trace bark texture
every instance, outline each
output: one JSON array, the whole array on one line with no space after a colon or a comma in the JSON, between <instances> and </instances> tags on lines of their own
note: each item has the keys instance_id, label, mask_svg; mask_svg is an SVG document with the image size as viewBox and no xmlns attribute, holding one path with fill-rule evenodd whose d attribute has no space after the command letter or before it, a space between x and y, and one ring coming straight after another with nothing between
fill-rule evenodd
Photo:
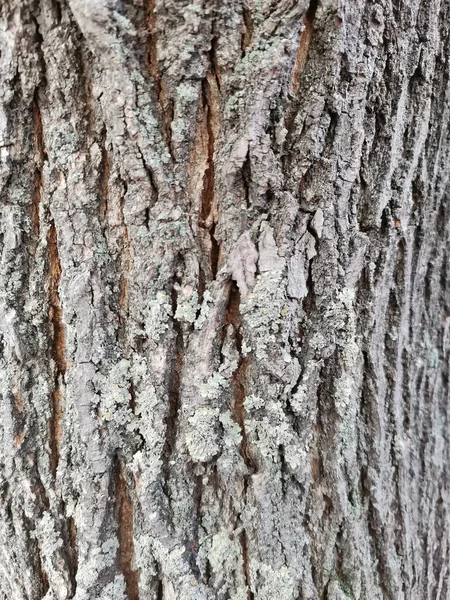
<instances>
[{"instance_id":1,"label":"bark texture","mask_svg":"<svg viewBox=\"0 0 450 600\"><path fill-rule=\"evenodd\" d=\"M448 279L449 223L450 2L444 0L167 0L1 0L0 21L0 413L0 596L2 600L253 600L425 600L449 598L449 398L450 300Z\"/></svg>"}]
</instances>

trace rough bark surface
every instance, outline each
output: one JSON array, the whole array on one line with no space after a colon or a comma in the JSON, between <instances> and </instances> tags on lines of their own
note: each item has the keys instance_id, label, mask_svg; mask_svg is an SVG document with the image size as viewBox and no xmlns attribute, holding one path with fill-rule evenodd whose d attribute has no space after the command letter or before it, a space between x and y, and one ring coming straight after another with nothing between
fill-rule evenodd
<instances>
[{"instance_id":1,"label":"rough bark surface","mask_svg":"<svg viewBox=\"0 0 450 600\"><path fill-rule=\"evenodd\" d=\"M1 405L0 598L20 600L144 600L449 599L449 402L450 298L448 285L450 138L449 0L425 0L141 0L2 0L0 7L0 378Z\"/></svg>"}]
</instances>

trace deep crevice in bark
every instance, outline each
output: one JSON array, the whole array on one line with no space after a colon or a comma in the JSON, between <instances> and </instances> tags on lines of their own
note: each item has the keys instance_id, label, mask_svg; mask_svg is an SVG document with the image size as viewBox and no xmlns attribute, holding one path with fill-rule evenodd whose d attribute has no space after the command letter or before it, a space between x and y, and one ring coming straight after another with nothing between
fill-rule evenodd
<instances>
[{"instance_id":1,"label":"deep crevice in bark","mask_svg":"<svg viewBox=\"0 0 450 600\"><path fill-rule=\"evenodd\" d=\"M58 249L57 234L53 221L49 230L47 242L48 248L49 272L48 278L49 282L49 319L52 329L51 333L52 341L52 357L55 363L54 386L52 397L51 442L51 468L53 475L56 475L60 454L60 445L62 437L62 428L63 404L62 400L64 377L67 366L65 354L65 329L62 316L62 308L59 295L59 287L61 275L61 266Z\"/></svg>"},{"instance_id":2,"label":"deep crevice in bark","mask_svg":"<svg viewBox=\"0 0 450 600\"><path fill-rule=\"evenodd\" d=\"M291 80L289 88L291 94L292 100L287 109L285 115L285 126L288 132L288 139L290 136L290 131L297 115L299 108L299 103L298 94L301 82L301 77L305 69L309 57L309 53L313 35L313 28L316 12L319 4L319 0L311 0L303 20L304 27L300 35L299 44L295 61L291 76Z\"/></svg>"},{"instance_id":3,"label":"deep crevice in bark","mask_svg":"<svg viewBox=\"0 0 450 600\"><path fill-rule=\"evenodd\" d=\"M174 159L171 141L172 137L171 123L174 117L174 105L173 100L169 97L166 83L164 81L160 72L157 53L157 44L155 0L146 0L145 7L147 17L148 45L148 61L150 73L154 81L156 94L160 106L163 128L163 138L172 157Z\"/></svg>"},{"instance_id":4,"label":"deep crevice in bark","mask_svg":"<svg viewBox=\"0 0 450 600\"><path fill-rule=\"evenodd\" d=\"M243 27L243 32L241 38L241 46L242 56L244 56L246 50L250 45L252 40L253 30L253 26L252 13L250 9L243 5L242 11Z\"/></svg>"},{"instance_id":5,"label":"deep crevice in bark","mask_svg":"<svg viewBox=\"0 0 450 600\"><path fill-rule=\"evenodd\" d=\"M233 408L234 415L236 422L240 425L242 439L240 447L240 452L248 468L253 471L254 467L248 452L247 439L244 410L245 386L246 374L249 362L248 357L244 357L242 353L242 334L240 330L241 326L240 303L241 302L239 290L236 283L233 282L230 292L229 301L226 314L226 322L233 326L238 356L238 365L232 376L233 396L234 403Z\"/></svg>"},{"instance_id":6,"label":"deep crevice in bark","mask_svg":"<svg viewBox=\"0 0 450 600\"><path fill-rule=\"evenodd\" d=\"M39 549L36 543L36 550L35 554L37 563L37 568L39 576L39 580L41 585L41 591L40 589L41 598L45 597L50 588L48 576L44 568L42 560Z\"/></svg>"},{"instance_id":7,"label":"deep crevice in bark","mask_svg":"<svg viewBox=\"0 0 450 600\"><path fill-rule=\"evenodd\" d=\"M69 558L69 568L71 580L72 588L72 597L75 595L77 586L76 577L78 569L78 558L77 535L77 529L75 521L73 517L69 517L67 520L68 550Z\"/></svg>"},{"instance_id":8,"label":"deep crevice in bark","mask_svg":"<svg viewBox=\"0 0 450 600\"><path fill-rule=\"evenodd\" d=\"M210 247L208 261L213 280L217 275L220 252L220 246L215 236L216 222L217 217L213 214L214 206L215 180L215 166L214 162L215 142L215 138L213 120L217 119L217 115L212 111L216 111L220 101L220 81L219 76L215 62L213 46L210 52L210 75L203 80L202 85L202 97L203 109L206 114L207 160L207 165L203 177L203 183L201 199L201 211L199 225L208 232ZM211 74L214 78L218 90L214 90L214 87L208 79Z\"/></svg>"},{"instance_id":9,"label":"deep crevice in bark","mask_svg":"<svg viewBox=\"0 0 450 600\"><path fill-rule=\"evenodd\" d=\"M247 588L247 600L254 600L254 593L252 592L250 582L251 582L250 575L250 566L248 546L248 539L247 534L244 529L240 535L241 552L243 563L243 570L246 584Z\"/></svg>"},{"instance_id":10,"label":"deep crevice in bark","mask_svg":"<svg viewBox=\"0 0 450 600\"><path fill-rule=\"evenodd\" d=\"M311 0L308 8L305 14L303 22L304 26L303 30L300 36L299 44L296 59L292 73L290 86L291 92L295 97L299 88L301 74L304 69L307 59L312 36L313 24L317 8L319 3L318 0Z\"/></svg>"},{"instance_id":11,"label":"deep crevice in bark","mask_svg":"<svg viewBox=\"0 0 450 600\"><path fill-rule=\"evenodd\" d=\"M122 459L117 458L115 469L116 509L118 524L119 550L119 562L125 580L127 600L139 600L139 572L133 568L134 558L134 524L133 519L134 511L126 481L125 465Z\"/></svg>"},{"instance_id":12,"label":"deep crevice in bark","mask_svg":"<svg viewBox=\"0 0 450 600\"><path fill-rule=\"evenodd\" d=\"M174 318L173 325L175 333L174 354L174 358L169 376L168 388L169 404L167 417L166 438L165 453L167 456L167 464L175 448L177 435L177 428L178 414L180 403L180 387L181 383L180 376L184 358L184 352L183 333L181 324L178 320ZM178 303L178 294L174 287L172 293L172 311L175 316Z\"/></svg>"},{"instance_id":13,"label":"deep crevice in bark","mask_svg":"<svg viewBox=\"0 0 450 600\"><path fill-rule=\"evenodd\" d=\"M109 153L106 144L107 140L106 131L106 125L103 128L100 146L101 146L101 160L99 168L99 177L98 190L100 203L99 204L100 221L105 235L107 235L108 228L107 225L107 220L109 196L109 181L111 169L111 163Z\"/></svg>"},{"instance_id":14,"label":"deep crevice in bark","mask_svg":"<svg viewBox=\"0 0 450 600\"><path fill-rule=\"evenodd\" d=\"M129 278L132 261L131 254L131 245L128 228L125 218L124 209L125 199L128 188L126 182L123 182L123 191L120 206L120 212L122 231L121 262L121 268L122 270L120 282L119 305L119 329L118 336L124 346L124 350L127 355L126 325L128 317L129 307Z\"/></svg>"},{"instance_id":15,"label":"deep crevice in bark","mask_svg":"<svg viewBox=\"0 0 450 600\"><path fill-rule=\"evenodd\" d=\"M35 236L39 236L40 230L40 217L39 212L42 199L43 181L43 171L44 163L47 159L47 155L45 149L41 114L38 101L38 90L36 90L34 95L33 106L34 140L35 175L32 203L32 219Z\"/></svg>"}]
</instances>

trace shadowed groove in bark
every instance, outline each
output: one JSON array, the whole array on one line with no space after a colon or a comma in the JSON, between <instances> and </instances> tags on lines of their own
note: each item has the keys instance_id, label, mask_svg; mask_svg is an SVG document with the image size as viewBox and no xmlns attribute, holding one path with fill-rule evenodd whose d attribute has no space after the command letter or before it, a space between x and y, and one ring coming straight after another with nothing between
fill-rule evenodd
<instances>
[{"instance_id":1,"label":"shadowed groove in bark","mask_svg":"<svg viewBox=\"0 0 450 600\"><path fill-rule=\"evenodd\" d=\"M171 125L174 115L173 100L168 97L166 85L162 78L159 68L157 52L156 16L155 9L155 0L146 0L145 5L146 18L148 38L148 58L149 70L154 82L157 98L160 106L163 125L163 136L172 157L171 141L172 135Z\"/></svg>"},{"instance_id":2,"label":"shadowed groove in bark","mask_svg":"<svg viewBox=\"0 0 450 600\"><path fill-rule=\"evenodd\" d=\"M159 579L156 594L157 594L156 599L157 600L164 600L164 590L163 583L162 579Z\"/></svg>"},{"instance_id":3,"label":"shadowed groove in bark","mask_svg":"<svg viewBox=\"0 0 450 600\"><path fill-rule=\"evenodd\" d=\"M241 324L240 305L240 294L237 286L234 281L230 292L229 303L227 308L226 319L227 323L232 325L235 333L236 347L239 356L238 365L233 374L232 383L234 395L234 404L233 409L235 418L240 427L242 439L240 447L240 452L248 468L253 469L251 460L248 453L244 411L245 388L244 385L248 363L248 358L242 355L242 335L240 331Z\"/></svg>"},{"instance_id":4,"label":"shadowed groove in bark","mask_svg":"<svg viewBox=\"0 0 450 600\"><path fill-rule=\"evenodd\" d=\"M25 432L23 429L14 437L14 441L13 446L16 448L20 447L23 442L25 434Z\"/></svg>"},{"instance_id":5,"label":"shadowed groove in bark","mask_svg":"<svg viewBox=\"0 0 450 600\"><path fill-rule=\"evenodd\" d=\"M76 576L78 568L78 558L77 535L77 529L75 521L73 517L69 517L67 520L67 530L69 546L69 557L70 555L69 565L71 577L72 587L72 595L74 595L76 591L77 584L76 583Z\"/></svg>"},{"instance_id":6,"label":"shadowed groove in bark","mask_svg":"<svg viewBox=\"0 0 450 600\"><path fill-rule=\"evenodd\" d=\"M41 584L41 597L44 598L49 590L50 587L49 584L48 576L43 566L41 556L38 548L36 552L37 569L39 574L39 580Z\"/></svg>"},{"instance_id":7,"label":"shadowed groove in bark","mask_svg":"<svg viewBox=\"0 0 450 600\"><path fill-rule=\"evenodd\" d=\"M166 420L165 440L163 451L163 488L170 506L169 480L171 476L170 465L171 457L175 451L177 440L178 420L178 416L180 405L180 388L181 382L180 375L183 364L184 358L183 331L180 323L177 319L173 318L173 326L175 334L175 339L172 364L169 372L168 389L168 406ZM178 300L177 290L173 287L171 295L172 305L172 312L174 316L177 310ZM179 277L174 280L179 284L182 278Z\"/></svg>"},{"instance_id":8,"label":"shadowed groove in bark","mask_svg":"<svg viewBox=\"0 0 450 600\"><path fill-rule=\"evenodd\" d=\"M36 89L33 102L33 115L34 133L33 138L34 146L35 168L35 177L33 189L32 206L32 218L33 228L35 235L39 236L40 230L40 219L39 212L42 198L43 180L43 168L46 157L43 134L42 120L38 102L38 93Z\"/></svg>"},{"instance_id":9,"label":"shadowed groove in bark","mask_svg":"<svg viewBox=\"0 0 450 600\"><path fill-rule=\"evenodd\" d=\"M240 294L237 286L234 281L230 293L229 302L226 315L226 321L233 326L236 343L236 347L239 356L237 369L233 372L232 383L234 398L234 404L232 408L236 422L240 425L241 435L240 453L249 471L254 472L254 467L248 452L244 410L245 389L244 385L248 363L248 359L242 355L242 335L240 331L241 324L240 305ZM245 581L248 589L247 594L248 600L253 600L254 596L250 589L250 573L249 562L248 537L245 528L239 536ZM244 480L244 489L247 490L247 479Z\"/></svg>"},{"instance_id":10,"label":"shadowed groove in bark","mask_svg":"<svg viewBox=\"0 0 450 600\"><path fill-rule=\"evenodd\" d=\"M250 587L250 570L249 561L248 542L248 538L247 534L245 530L243 530L240 536L241 551L242 555L244 575L247 588L247 600L254 600L254 595Z\"/></svg>"},{"instance_id":11,"label":"shadowed groove in bark","mask_svg":"<svg viewBox=\"0 0 450 600\"><path fill-rule=\"evenodd\" d=\"M132 261L131 256L131 247L128 228L125 220L124 211L125 198L126 196L128 187L125 181L123 184L123 192L120 205L120 215L123 234L122 239L121 255L120 259L122 272L120 284L119 305L119 337L125 345L126 331L126 324L128 315L129 289L129 275Z\"/></svg>"},{"instance_id":12,"label":"shadowed groove in bark","mask_svg":"<svg viewBox=\"0 0 450 600\"><path fill-rule=\"evenodd\" d=\"M318 5L318 0L311 0L310 4L305 14L303 24L304 22L304 28L300 36L298 51L292 74L290 87L291 93L295 96L298 90L300 82L300 77L306 63L307 58L312 35L313 23Z\"/></svg>"},{"instance_id":13,"label":"shadowed groove in bark","mask_svg":"<svg viewBox=\"0 0 450 600\"><path fill-rule=\"evenodd\" d=\"M100 222L106 233L107 227L107 218L109 195L109 182L111 167L111 163L109 153L106 147L106 127L102 131L101 148L101 160L99 170L99 179L98 188L99 200Z\"/></svg>"},{"instance_id":14,"label":"shadowed groove in bark","mask_svg":"<svg viewBox=\"0 0 450 600\"><path fill-rule=\"evenodd\" d=\"M168 385L169 406L167 418L165 453L167 454L167 463L175 448L177 433L177 424L180 401L180 375L184 359L183 334L181 326L178 320L174 318L173 323L174 330L176 335L175 342L173 366L169 375L170 379ZM178 299L178 294L174 287L172 291L172 311L174 315L176 314Z\"/></svg>"},{"instance_id":15,"label":"shadowed groove in bark","mask_svg":"<svg viewBox=\"0 0 450 600\"><path fill-rule=\"evenodd\" d=\"M53 222L49 230L47 243L48 247L49 275L49 319L52 329L51 333L52 339L52 356L55 364L54 385L51 398L52 402L52 417L50 425L51 436L51 470L55 476L59 461L60 453L60 444L62 436L62 429L61 424L63 412L62 395L62 387L67 366L65 355L65 330L62 317L62 309L59 296L59 286L61 275L61 267L57 243L57 232Z\"/></svg>"},{"instance_id":16,"label":"shadowed groove in bark","mask_svg":"<svg viewBox=\"0 0 450 600\"><path fill-rule=\"evenodd\" d=\"M236 346L239 358L237 367L232 376L233 403L231 410L237 423L240 425L241 435L240 453L250 473L255 472L255 467L249 455L247 443L247 437L244 412L245 386L246 373L248 368L248 358L242 355L242 342L240 304L241 299L237 284L233 282L230 292L228 304L226 312L226 322L232 326L234 330ZM247 588L247 600L253 600L254 595L250 588L250 575L248 541L248 537L244 528L239 537L244 575ZM247 476L244 480L244 495L246 492L248 483Z\"/></svg>"},{"instance_id":17,"label":"shadowed groove in bark","mask_svg":"<svg viewBox=\"0 0 450 600\"><path fill-rule=\"evenodd\" d=\"M202 88L202 99L206 116L207 150L207 166L204 173L201 201L201 205L200 226L209 232L210 246L209 261L212 277L215 278L218 268L219 254L220 250L219 245L214 235L216 225L214 216L212 212L214 209L214 194L215 176L214 155L215 143L213 125L213 104L211 96L214 92L207 78L203 81ZM213 69L213 61L211 61L211 66ZM217 102L218 98L214 100Z\"/></svg>"},{"instance_id":18,"label":"shadowed groove in bark","mask_svg":"<svg viewBox=\"0 0 450 600\"><path fill-rule=\"evenodd\" d=\"M301 77L306 65L313 33L313 25L319 2L319 0L311 0L303 21L304 27L300 35L298 50L291 77L290 91L294 100L286 111L285 120L285 125L286 129L290 129L295 118L298 110L295 99L299 90Z\"/></svg>"},{"instance_id":19,"label":"shadowed groove in bark","mask_svg":"<svg viewBox=\"0 0 450 600\"><path fill-rule=\"evenodd\" d=\"M115 470L116 506L116 511L118 523L119 551L119 563L125 580L127 600L139 600L139 572L133 569L134 555L134 533L133 516L134 512L132 503L126 481L125 466L122 459L118 458L116 463Z\"/></svg>"},{"instance_id":20,"label":"shadowed groove in bark","mask_svg":"<svg viewBox=\"0 0 450 600\"><path fill-rule=\"evenodd\" d=\"M245 51L251 43L252 39L253 29L253 24L251 10L247 6L243 6L242 11L243 27L243 31L241 39L241 45L242 55L244 55Z\"/></svg>"}]
</instances>

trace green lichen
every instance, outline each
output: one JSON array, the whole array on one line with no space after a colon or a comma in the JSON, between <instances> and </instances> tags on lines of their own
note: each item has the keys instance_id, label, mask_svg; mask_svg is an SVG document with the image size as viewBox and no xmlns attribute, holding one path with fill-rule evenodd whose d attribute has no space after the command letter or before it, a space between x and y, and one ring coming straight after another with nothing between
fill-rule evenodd
<instances>
[{"instance_id":1,"label":"green lichen","mask_svg":"<svg viewBox=\"0 0 450 600\"><path fill-rule=\"evenodd\" d=\"M258 574L261 579L261 583L258 587L258 600L292 600L296 597L297 583L292 571L287 566L282 566L278 569L254 559L250 561L250 568L252 579L256 579Z\"/></svg>"},{"instance_id":2,"label":"green lichen","mask_svg":"<svg viewBox=\"0 0 450 600\"><path fill-rule=\"evenodd\" d=\"M172 314L171 300L166 292L158 291L153 299L149 303L146 311L144 315L144 332L152 341L158 341L162 335L166 332L169 326L169 321Z\"/></svg>"},{"instance_id":3,"label":"green lichen","mask_svg":"<svg viewBox=\"0 0 450 600\"><path fill-rule=\"evenodd\" d=\"M201 407L195 411L194 415L189 417L188 421L190 426L186 434L186 444L192 459L198 462L206 462L212 459L219 452L220 448L218 441L218 422L219 410L208 407Z\"/></svg>"},{"instance_id":4,"label":"green lichen","mask_svg":"<svg viewBox=\"0 0 450 600\"><path fill-rule=\"evenodd\" d=\"M286 318L286 304L285 283L282 271L266 271L257 277L253 291L248 296L246 302L242 306L241 311L247 325L243 341L245 348L254 349L257 359L269 359L269 349L280 345L280 341L277 337L281 325Z\"/></svg>"},{"instance_id":5,"label":"green lichen","mask_svg":"<svg viewBox=\"0 0 450 600\"><path fill-rule=\"evenodd\" d=\"M118 363L112 366L108 375L104 376L97 374L95 382L95 388L100 396L100 401L98 410L100 418L103 422L111 422L111 425L115 427L127 426L131 424L131 430L133 427L132 423L133 418L133 414L130 408L129 375L130 361L123 359Z\"/></svg>"},{"instance_id":6,"label":"green lichen","mask_svg":"<svg viewBox=\"0 0 450 600\"><path fill-rule=\"evenodd\" d=\"M242 439L241 428L239 424L234 421L230 412L231 411L227 411L221 414L219 418L220 421L224 430L224 436L223 441L225 446L231 448L241 445Z\"/></svg>"},{"instance_id":7,"label":"green lichen","mask_svg":"<svg viewBox=\"0 0 450 600\"><path fill-rule=\"evenodd\" d=\"M212 296L208 290L206 290L203 296L203 300L202 304L200 308L200 313L198 317L195 322L195 329L200 329L207 320L211 305L213 300Z\"/></svg>"},{"instance_id":8,"label":"green lichen","mask_svg":"<svg viewBox=\"0 0 450 600\"><path fill-rule=\"evenodd\" d=\"M200 387L200 394L203 398L207 398L214 399L219 397L226 380L219 372L213 372L210 376Z\"/></svg>"},{"instance_id":9,"label":"green lichen","mask_svg":"<svg viewBox=\"0 0 450 600\"><path fill-rule=\"evenodd\" d=\"M265 403L264 399L254 395L250 395L245 397L244 402L244 406L245 408L249 413L253 410L257 410L263 407L264 407Z\"/></svg>"},{"instance_id":10,"label":"green lichen","mask_svg":"<svg viewBox=\"0 0 450 600\"><path fill-rule=\"evenodd\" d=\"M197 314L201 306L198 303L198 296L197 292L193 292L187 299L178 304L174 317L179 321L184 322L191 323L191 324L195 322L197 318Z\"/></svg>"},{"instance_id":11,"label":"green lichen","mask_svg":"<svg viewBox=\"0 0 450 600\"><path fill-rule=\"evenodd\" d=\"M247 600L248 598L248 587L238 587L230 596L230 600Z\"/></svg>"},{"instance_id":12,"label":"green lichen","mask_svg":"<svg viewBox=\"0 0 450 600\"><path fill-rule=\"evenodd\" d=\"M114 580L106 585L103 589L99 598L99 600L126 600L127 596L126 591L125 581L123 575L117 575Z\"/></svg>"},{"instance_id":13,"label":"green lichen","mask_svg":"<svg viewBox=\"0 0 450 600\"><path fill-rule=\"evenodd\" d=\"M265 402L260 398L253 396L248 396L244 402L244 406L249 415L246 421L246 429L254 446L263 458L273 461L278 460L280 446L283 447L286 461L294 471L304 463L306 454L304 449L299 442L298 436L293 429L280 402L273 401ZM252 415L251 411L256 408L258 412Z\"/></svg>"},{"instance_id":14,"label":"green lichen","mask_svg":"<svg viewBox=\"0 0 450 600\"><path fill-rule=\"evenodd\" d=\"M216 573L225 574L229 574L236 570L241 556L240 546L236 540L230 538L229 534L226 530L222 530L213 536L207 557L212 569Z\"/></svg>"}]
</instances>

